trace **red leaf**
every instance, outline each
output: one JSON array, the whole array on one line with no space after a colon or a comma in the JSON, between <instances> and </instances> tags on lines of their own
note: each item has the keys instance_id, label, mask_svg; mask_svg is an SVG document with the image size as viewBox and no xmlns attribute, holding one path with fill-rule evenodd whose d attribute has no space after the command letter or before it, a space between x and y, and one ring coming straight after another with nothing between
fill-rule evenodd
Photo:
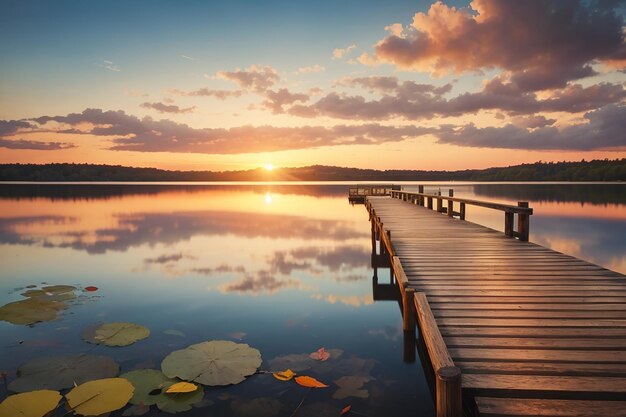
<instances>
[{"instance_id":1,"label":"red leaf","mask_svg":"<svg viewBox=\"0 0 626 417\"><path fill-rule=\"evenodd\" d=\"M351 410L351 405L349 405L345 407L341 410L340 416L342 416L347 413Z\"/></svg>"},{"instance_id":2,"label":"red leaf","mask_svg":"<svg viewBox=\"0 0 626 417\"><path fill-rule=\"evenodd\" d=\"M97 291L98 289L98 287L92 286L88 286L84 288L85 291L90 292Z\"/></svg>"},{"instance_id":3,"label":"red leaf","mask_svg":"<svg viewBox=\"0 0 626 417\"><path fill-rule=\"evenodd\" d=\"M325 361L330 358L330 353L327 352L324 347L322 347L315 352L314 352L309 355L312 359L321 361Z\"/></svg>"}]
</instances>

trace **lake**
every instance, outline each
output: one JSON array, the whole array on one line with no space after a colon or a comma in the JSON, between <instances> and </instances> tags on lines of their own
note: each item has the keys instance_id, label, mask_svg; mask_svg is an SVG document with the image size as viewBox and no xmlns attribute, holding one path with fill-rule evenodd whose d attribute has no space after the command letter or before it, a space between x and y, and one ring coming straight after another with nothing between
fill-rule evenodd
<instances>
[{"instance_id":1,"label":"lake","mask_svg":"<svg viewBox=\"0 0 626 417\"><path fill-rule=\"evenodd\" d=\"M405 363L400 310L396 301L374 301L371 261L370 227L364 206L348 204L346 184L303 184L51 185L0 185L0 305L27 299L23 294L48 286L69 285L75 287L54 301L64 303L52 319L27 326L0 320L0 367L9 386L16 378L17 367L37 358L54 363L54 357L83 354L105 356L116 362L121 373L143 369L159 369L166 355L193 344L211 340L226 340L249 345L259 350L262 357L261 372L236 385L208 389L189 403L190 410L178 413L182 416L290 416L297 410L296 416L337 416L349 405L348 415L377 416L434 415L433 403L419 358L413 363ZM530 222L531 241L626 274L626 184L426 184L426 192L454 190L455 196L510 203L528 200L535 211ZM108 322L132 322L149 328L150 336L126 347L112 347L85 342L85 329ZM466 219L502 231L504 223L502 212L468 207ZM292 380L282 381L267 373L288 369L330 385L325 388L304 388ZM378 283L389 282L388 269L377 270ZM321 348L330 355L326 361L309 357ZM145 416L164 415L153 405ZM406 183L406 190L417 190L417 185ZM8 394L6 388L0 390L0 401ZM124 409L110 415L121 416Z\"/></svg>"}]
</instances>

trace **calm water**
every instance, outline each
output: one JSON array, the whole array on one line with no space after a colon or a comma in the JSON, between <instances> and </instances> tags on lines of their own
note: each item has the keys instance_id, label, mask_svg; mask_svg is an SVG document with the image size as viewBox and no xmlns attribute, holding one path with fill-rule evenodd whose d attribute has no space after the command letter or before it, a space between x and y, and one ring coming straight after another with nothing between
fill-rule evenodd
<instances>
[{"instance_id":1,"label":"calm water","mask_svg":"<svg viewBox=\"0 0 626 417\"><path fill-rule=\"evenodd\" d=\"M255 375L239 385L205 390L205 401L181 416L290 416L304 398L297 416L338 416L341 409L350 405L354 415L379 416L415 415L416 408L425 416L433 415L432 400L419 362L404 363L400 311L395 301L373 301L370 235L365 207L348 205L346 185L251 186L61 185L4 185L0 187L0 305L25 298L20 295L28 285L65 284L77 287L76 298L56 320L26 326L0 322L0 368L11 382L19 365L33 358L82 353L109 356L119 363L122 372L144 368L160 369L161 360L172 351L206 340L231 340L258 348L264 361L260 369L276 371L300 366L299 374L312 376L331 386L311 391L292 382L281 382L266 374ZM536 212L531 218L531 240L626 274L626 185L489 185L454 185L455 195L504 202L530 201ZM151 328L151 336L128 347L117 348L89 345L80 339L83 329L98 322L129 321ZM467 219L502 230L503 213L469 208ZM321 347L336 353L327 363L310 365L306 356ZM336 381L353 376L361 386L340 390ZM445 194L450 185L428 185L427 191L441 190ZM388 279L388 271L378 271L381 283ZM88 286L99 287L94 293L80 290ZM164 415L153 406L148 415ZM0 400L8 393L0 386Z\"/></svg>"}]
</instances>

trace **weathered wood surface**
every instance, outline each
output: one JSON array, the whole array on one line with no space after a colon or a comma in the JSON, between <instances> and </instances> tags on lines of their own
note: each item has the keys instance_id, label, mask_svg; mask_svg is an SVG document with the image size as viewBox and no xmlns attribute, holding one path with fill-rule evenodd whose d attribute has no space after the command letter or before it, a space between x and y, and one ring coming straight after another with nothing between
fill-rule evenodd
<instances>
[{"instance_id":1,"label":"weathered wood surface","mask_svg":"<svg viewBox=\"0 0 626 417\"><path fill-rule=\"evenodd\" d=\"M623 275L528 242L523 242L482 226L452 218L408 201L387 197L368 197L368 207L392 237L383 241L383 245L392 245L385 251L397 257L410 289L425 296L441 338L453 364L461 369L463 391L475 398L478 410L484 416L626 416L626 280Z\"/></svg>"}]
</instances>

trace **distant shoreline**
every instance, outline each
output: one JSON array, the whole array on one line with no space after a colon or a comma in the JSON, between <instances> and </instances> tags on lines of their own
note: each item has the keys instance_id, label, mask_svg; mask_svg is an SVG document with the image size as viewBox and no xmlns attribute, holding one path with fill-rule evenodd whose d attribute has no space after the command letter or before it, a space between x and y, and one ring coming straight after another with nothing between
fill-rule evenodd
<instances>
[{"instance_id":1,"label":"distant shoreline","mask_svg":"<svg viewBox=\"0 0 626 417\"><path fill-rule=\"evenodd\" d=\"M154 183L250 183L269 182L278 183L313 182L486 182L556 182L560 183L577 182L611 182L620 183L626 181L626 158L611 160L598 160L574 162L536 163L494 168L450 171L400 170L380 170L314 165L305 167L291 168L278 168L271 171L261 168L239 171L175 171L152 168L139 168L114 165L76 164L67 163L49 164L0 164L0 182L35 183L137 183L145 184Z\"/></svg>"}]
</instances>

